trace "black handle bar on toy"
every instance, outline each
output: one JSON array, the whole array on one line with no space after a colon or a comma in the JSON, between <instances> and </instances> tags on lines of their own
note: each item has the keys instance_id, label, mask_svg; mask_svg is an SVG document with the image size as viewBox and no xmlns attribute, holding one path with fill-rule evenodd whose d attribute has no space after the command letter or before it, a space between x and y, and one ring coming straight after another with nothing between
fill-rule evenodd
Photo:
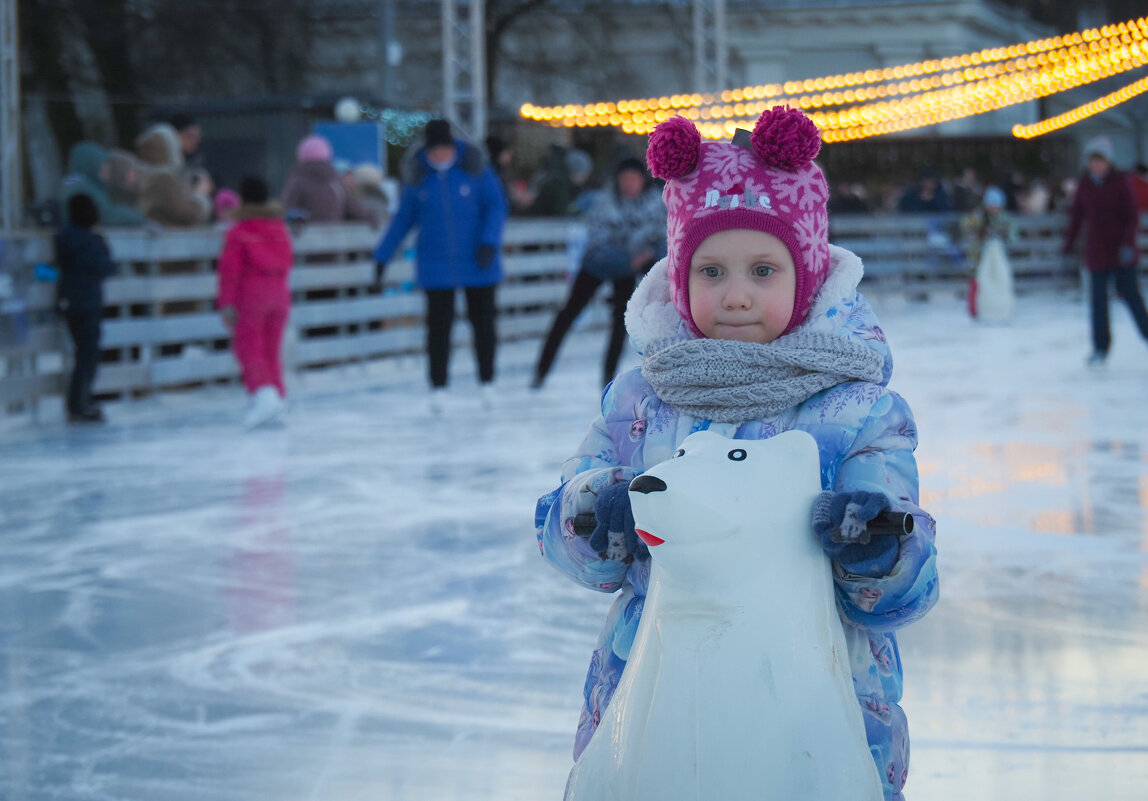
<instances>
[{"instance_id":1,"label":"black handle bar on toy","mask_svg":"<svg viewBox=\"0 0 1148 801\"><path fill-rule=\"evenodd\" d=\"M909 513L895 512L881 512L871 521L867 524L866 528L870 536L897 536L910 534L914 531L915 523L913 516ZM597 523L596 517L593 512L577 514L573 520L573 530L575 534L582 536L588 536L595 530Z\"/></svg>"}]
</instances>

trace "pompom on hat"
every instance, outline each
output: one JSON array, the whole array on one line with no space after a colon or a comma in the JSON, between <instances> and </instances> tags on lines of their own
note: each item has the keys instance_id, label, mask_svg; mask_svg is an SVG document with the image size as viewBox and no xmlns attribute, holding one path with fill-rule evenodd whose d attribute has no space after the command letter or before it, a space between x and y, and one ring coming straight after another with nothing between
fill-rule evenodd
<instances>
[{"instance_id":1,"label":"pompom on hat","mask_svg":"<svg viewBox=\"0 0 1148 801\"><path fill-rule=\"evenodd\" d=\"M689 309L689 268L694 251L709 236L723 230L741 228L765 232L779 238L789 250L797 270L794 309L784 333L789 333L803 322L829 271L828 216L828 186L822 171L814 162L821 145L819 130L802 111L786 106L777 106L762 113L748 137L740 130L732 142L703 142L696 126L680 115L660 123L651 134L646 157L651 174L666 181L663 197L669 215L667 228L671 295L675 307L695 334L702 337Z\"/></svg>"}]
</instances>

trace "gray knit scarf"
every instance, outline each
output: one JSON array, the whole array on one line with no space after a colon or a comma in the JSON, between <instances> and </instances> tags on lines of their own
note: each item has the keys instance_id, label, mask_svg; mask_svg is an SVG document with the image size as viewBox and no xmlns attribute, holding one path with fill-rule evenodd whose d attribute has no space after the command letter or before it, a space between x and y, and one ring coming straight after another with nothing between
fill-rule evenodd
<instances>
[{"instance_id":1,"label":"gray knit scarf","mask_svg":"<svg viewBox=\"0 0 1148 801\"><path fill-rule=\"evenodd\" d=\"M884 359L856 339L821 333L793 332L764 345L719 339L663 340L648 347L643 359L642 374L662 400L692 416L718 422L742 422L771 417L806 400L821 390L849 381L881 382Z\"/></svg>"}]
</instances>

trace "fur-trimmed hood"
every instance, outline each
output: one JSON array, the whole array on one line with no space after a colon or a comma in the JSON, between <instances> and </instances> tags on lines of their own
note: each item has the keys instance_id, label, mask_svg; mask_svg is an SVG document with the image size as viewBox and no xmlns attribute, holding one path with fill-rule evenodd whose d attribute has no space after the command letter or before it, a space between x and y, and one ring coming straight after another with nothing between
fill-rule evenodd
<instances>
[{"instance_id":1,"label":"fur-trimmed hood","mask_svg":"<svg viewBox=\"0 0 1148 801\"><path fill-rule=\"evenodd\" d=\"M135 141L136 152L142 162L149 167L158 169L179 170L184 167L184 160L177 133L173 127L166 123L157 123L143 132Z\"/></svg>"},{"instance_id":2,"label":"fur-trimmed hood","mask_svg":"<svg viewBox=\"0 0 1148 801\"><path fill-rule=\"evenodd\" d=\"M887 384L892 370L892 357L884 335L868 303L857 290L864 272L861 258L846 249L830 245L830 264L829 273L805 320L795 331L826 333L858 338L884 359L883 384ZM695 336L672 303L667 258L662 258L641 281L627 304L625 323L628 334L636 349L641 353L652 343L672 338L691 338Z\"/></svg>"},{"instance_id":3,"label":"fur-trimmed hood","mask_svg":"<svg viewBox=\"0 0 1148 801\"><path fill-rule=\"evenodd\" d=\"M235 220L272 218L281 220L285 215L285 208L279 201L269 201L261 204L255 204L243 203L235 209L234 216Z\"/></svg>"}]
</instances>

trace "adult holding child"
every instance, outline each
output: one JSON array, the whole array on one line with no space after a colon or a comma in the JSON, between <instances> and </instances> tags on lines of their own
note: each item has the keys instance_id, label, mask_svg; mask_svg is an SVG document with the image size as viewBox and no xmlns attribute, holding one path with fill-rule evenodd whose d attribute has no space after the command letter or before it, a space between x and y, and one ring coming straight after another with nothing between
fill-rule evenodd
<instances>
[{"instance_id":1,"label":"adult holding child","mask_svg":"<svg viewBox=\"0 0 1148 801\"><path fill-rule=\"evenodd\" d=\"M140 187L140 206L147 218L162 225L184 227L205 225L211 216L214 183L206 173L198 172L191 176L186 173L182 148L176 128L167 123L155 123L136 138L135 148L142 165Z\"/></svg>"}]
</instances>

